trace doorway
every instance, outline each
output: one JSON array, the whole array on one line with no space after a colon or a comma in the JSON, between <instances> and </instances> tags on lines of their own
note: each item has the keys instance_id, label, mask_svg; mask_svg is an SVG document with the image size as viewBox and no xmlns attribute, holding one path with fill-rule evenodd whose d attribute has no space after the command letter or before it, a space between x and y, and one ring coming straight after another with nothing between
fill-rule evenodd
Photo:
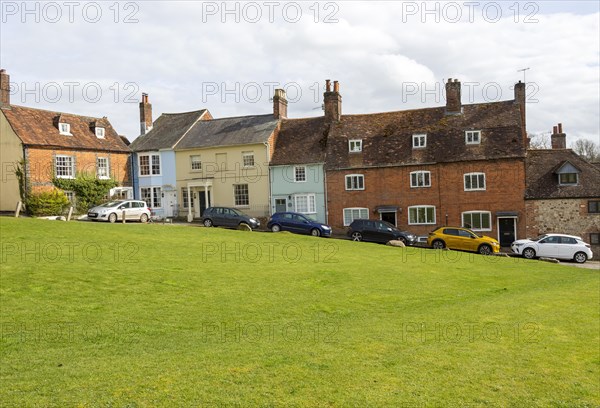
<instances>
[{"instance_id":1,"label":"doorway","mask_svg":"<svg viewBox=\"0 0 600 408\"><path fill-rule=\"evenodd\" d=\"M165 191L162 205L163 203L165 217L172 217L174 216L174 212L176 205L176 195L175 191Z\"/></svg>"},{"instance_id":2,"label":"doorway","mask_svg":"<svg viewBox=\"0 0 600 408\"><path fill-rule=\"evenodd\" d=\"M287 209L287 201L284 197L284 199L278 199L280 198L276 199L275 200L275 212L285 212Z\"/></svg>"},{"instance_id":3,"label":"doorway","mask_svg":"<svg viewBox=\"0 0 600 408\"><path fill-rule=\"evenodd\" d=\"M395 226L397 226L396 216L396 212L395 211L393 212L381 212L380 215L380 219L383 221L389 222L391 224Z\"/></svg>"},{"instance_id":4,"label":"doorway","mask_svg":"<svg viewBox=\"0 0 600 408\"><path fill-rule=\"evenodd\" d=\"M211 193L210 189L207 193L207 197L206 198L204 190L199 190L194 194L198 194L199 198L199 204L198 209L199 213L198 217L201 217L204 211L210 204L212 202L211 197ZM206 200L206 199L208 196L208 204Z\"/></svg>"},{"instance_id":5,"label":"doorway","mask_svg":"<svg viewBox=\"0 0 600 408\"><path fill-rule=\"evenodd\" d=\"M498 217L498 240L502 247L509 247L516 239L516 217Z\"/></svg>"}]
</instances>

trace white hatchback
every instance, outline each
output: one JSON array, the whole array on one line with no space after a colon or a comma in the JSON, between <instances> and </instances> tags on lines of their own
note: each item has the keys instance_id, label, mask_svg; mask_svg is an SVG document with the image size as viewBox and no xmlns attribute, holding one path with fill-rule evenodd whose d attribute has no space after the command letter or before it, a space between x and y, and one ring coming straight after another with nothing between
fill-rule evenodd
<instances>
[{"instance_id":1,"label":"white hatchback","mask_svg":"<svg viewBox=\"0 0 600 408\"><path fill-rule=\"evenodd\" d=\"M123 213L126 220L138 220L143 223L147 222L150 218L151 214L151 210L144 201L136 200L118 200L104 203L89 210L87 215L89 220L98 221L108 221L112 223L123 219Z\"/></svg>"},{"instance_id":2,"label":"white hatchback","mask_svg":"<svg viewBox=\"0 0 600 408\"><path fill-rule=\"evenodd\" d=\"M515 253L521 255L525 258L530 259L537 257L546 257L569 260L573 260L578 263L583 263L592 258L593 254L591 250L591 246L583 241L581 237L561 234L544 234L535 239L526 239L514 241L511 245L511 250Z\"/></svg>"}]
</instances>

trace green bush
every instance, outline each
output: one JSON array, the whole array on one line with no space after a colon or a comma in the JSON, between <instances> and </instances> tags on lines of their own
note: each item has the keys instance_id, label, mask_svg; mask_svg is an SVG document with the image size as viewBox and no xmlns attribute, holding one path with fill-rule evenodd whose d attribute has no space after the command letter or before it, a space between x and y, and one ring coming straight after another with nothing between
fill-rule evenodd
<instances>
[{"instance_id":1,"label":"green bush","mask_svg":"<svg viewBox=\"0 0 600 408\"><path fill-rule=\"evenodd\" d=\"M54 178L53 183L56 187L65 190L74 192L76 197L77 212L82 213L86 213L90 208L105 202L110 189L119 185L114 179L97 179L93 176L79 173L75 179L68 179Z\"/></svg>"},{"instance_id":2,"label":"green bush","mask_svg":"<svg viewBox=\"0 0 600 408\"><path fill-rule=\"evenodd\" d=\"M58 190L52 190L39 193L33 193L28 195L25 202L26 209L29 215L36 216L46 216L61 215L63 211L69 204L69 200L63 192Z\"/></svg>"}]
</instances>

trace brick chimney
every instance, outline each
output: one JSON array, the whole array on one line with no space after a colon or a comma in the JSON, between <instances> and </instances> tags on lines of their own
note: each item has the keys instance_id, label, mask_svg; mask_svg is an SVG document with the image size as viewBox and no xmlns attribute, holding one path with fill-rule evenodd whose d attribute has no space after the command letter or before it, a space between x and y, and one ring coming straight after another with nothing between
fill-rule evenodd
<instances>
[{"instance_id":1,"label":"brick chimney","mask_svg":"<svg viewBox=\"0 0 600 408\"><path fill-rule=\"evenodd\" d=\"M449 78L445 85L446 97L446 114L453 115L459 114L462 112L461 95L461 83L456 79Z\"/></svg>"},{"instance_id":2,"label":"brick chimney","mask_svg":"<svg viewBox=\"0 0 600 408\"><path fill-rule=\"evenodd\" d=\"M526 133L526 84L520 81L514 85L514 102L519 105L521 113L521 117L523 128L524 138L527 138Z\"/></svg>"},{"instance_id":3,"label":"brick chimney","mask_svg":"<svg viewBox=\"0 0 600 408\"><path fill-rule=\"evenodd\" d=\"M140 109L140 134L143 135L152 129L153 125L152 116L152 105L148 101L148 93L142 93L142 100L139 105Z\"/></svg>"},{"instance_id":4,"label":"brick chimney","mask_svg":"<svg viewBox=\"0 0 600 408\"><path fill-rule=\"evenodd\" d=\"M288 103L286 98L286 94L285 90L281 89L276 89L273 98L273 114L276 119L287 118L287 107Z\"/></svg>"},{"instance_id":5,"label":"brick chimney","mask_svg":"<svg viewBox=\"0 0 600 408\"><path fill-rule=\"evenodd\" d=\"M8 73L7 73L5 69L0 69L0 107L10 107L10 77Z\"/></svg>"},{"instance_id":6,"label":"brick chimney","mask_svg":"<svg viewBox=\"0 0 600 408\"><path fill-rule=\"evenodd\" d=\"M551 136L551 145L552 149L565 149L566 147L566 135L563 131L562 127L562 123L557 124L559 125L553 127L553 133Z\"/></svg>"},{"instance_id":7,"label":"brick chimney","mask_svg":"<svg viewBox=\"0 0 600 408\"><path fill-rule=\"evenodd\" d=\"M342 101L341 96L339 92L339 85L338 81L334 81L333 92L331 91L331 87L330 80L326 80L326 90L324 94L324 103L325 117L328 122L337 121L341 120L342 106Z\"/></svg>"}]
</instances>

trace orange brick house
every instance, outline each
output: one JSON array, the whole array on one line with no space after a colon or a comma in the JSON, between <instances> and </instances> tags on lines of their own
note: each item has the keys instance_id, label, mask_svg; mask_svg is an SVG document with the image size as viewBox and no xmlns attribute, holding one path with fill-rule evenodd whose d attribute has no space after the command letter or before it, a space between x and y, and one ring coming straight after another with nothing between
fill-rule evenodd
<instances>
[{"instance_id":1,"label":"orange brick house","mask_svg":"<svg viewBox=\"0 0 600 408\"><path fill-rule=\"evenodd\" d=\"M336 82L332 92L328 82L324 98L326 119L330 124L327 138L326 181L328 222L340 233L356 218L374 218L388 221L402 229L406 229L419 235L425 235L436 227L447 225L466 226L497 239L506 247L514 240L525 237L525 161L527 142L525 123L525 83L515 84L515 100L465 105L461 104L461 83L449 80L446 86L446 106L384 113L348 115L341 115L341 96Z\"/></svg>"},{"instance_id":2,"label":"orange brick house","mask_svg":"<svg viewBox=\"0 0 600 408\"><path fill-rule=\"evenodd\" d=\"M130 184L130 150L126 143L116 132L106 117L98 118L11 105L10 96L9 76L5 70L0 70L1 103L0 108L0 144L2 155L1 211L14 211L17 203L20 199L19 185L15 172L20 163L24 160L24 188L30 192L37 192L54 188L52 181L53 177L64 178L75 178L78 173L92 174L101 179L114 178L121 188L113 189L112 193L127 196ZM75 199L70 192L65 192L70 199Z\"/></svg>"}]
</instances>

